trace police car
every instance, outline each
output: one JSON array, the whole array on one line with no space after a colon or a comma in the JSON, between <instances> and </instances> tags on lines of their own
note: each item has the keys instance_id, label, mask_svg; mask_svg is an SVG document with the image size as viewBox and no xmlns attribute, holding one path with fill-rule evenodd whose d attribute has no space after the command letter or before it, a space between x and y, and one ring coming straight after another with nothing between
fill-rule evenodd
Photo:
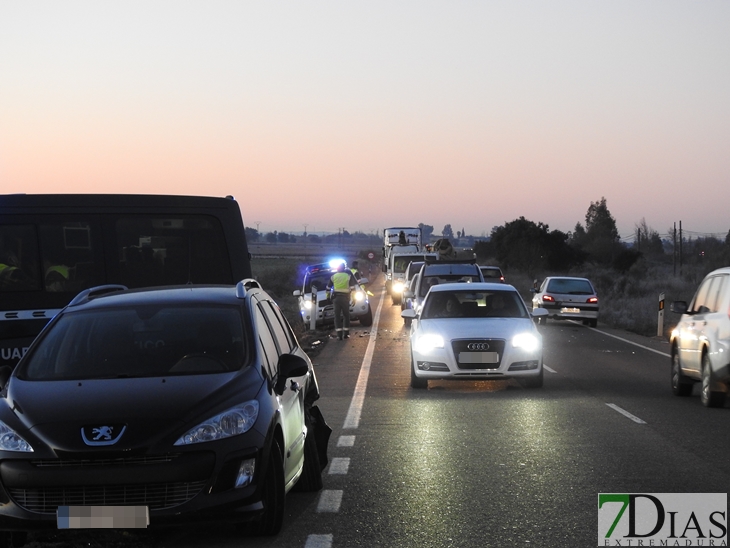
<instances>
[{"instance_id":1,"label":"police car","mask_svg":"<svg viewBox=\"0 0 730 548\"><path fill-rule=\"evenodd\" d=\"M319 327L334 323L334 308L332 300L327 298L326 288L331 276L337 271L337 266L345 261L341 259L336 259L329 262L312 265L306 268L303 278L302 288L293 291L293 295L297 297L302 321L307 326L311 325L312 314L315 314L316 327ZM358 287L351 302L350 311L350 319L358 321L363 326L372 326L372 313L367 292L362 286L368 283L367 278L360 278ZM315 295L315 303L312 302Z\"/></svg>"}]
</instances>

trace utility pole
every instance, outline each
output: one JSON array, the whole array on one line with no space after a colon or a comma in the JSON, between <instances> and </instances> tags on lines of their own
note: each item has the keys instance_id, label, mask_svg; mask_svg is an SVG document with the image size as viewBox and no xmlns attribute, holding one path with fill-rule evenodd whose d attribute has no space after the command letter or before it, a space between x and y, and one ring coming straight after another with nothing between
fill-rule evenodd
<instances>
[{"instance_id":1,"label":"utility pole","mask_svg":"<svg viewBox=\"0 0 730 548\"><path fill-rule=\"evenodd\" d=\"M682 272L682 221L679 221L679 273L681 276Z\"/></svg>"},{"instance_id":2,"label":"utility pole","mask_svg":"<svg viewBox=\"0 0 730 548\"><path fill-rule=\"evenodd\" d=\"M678 251L677 248L677 231L676 222L674 222L673 239L673 275L676 276L677 256Z\"/></svg>"}]
</instances>

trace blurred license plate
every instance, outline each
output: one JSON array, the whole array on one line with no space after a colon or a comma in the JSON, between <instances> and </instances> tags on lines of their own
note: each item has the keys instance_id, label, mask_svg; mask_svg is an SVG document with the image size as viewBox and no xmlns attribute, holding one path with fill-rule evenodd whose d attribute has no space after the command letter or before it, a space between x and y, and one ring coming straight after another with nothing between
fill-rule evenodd
<instances>
[{"instance_id":1,"label":"blurred license plate","mask_svg":"<svg viewBox=\"0 0 730 548\"><path fill-rule=\"evenodd\" d=\"M491 364L495 363L499 363L499 354L496 352L459 352L459 363L487 363Z\"/></svg>"},{"instance_id":2,"label":"blurred license plate","mask_svg":"<svg viewBox=\"0 0 730 548\"><path fill-rule=\"evenodd\" d=\"M149 510L147 506L59 506L57 510L57 529L100 529L105 528L112 529L147 528L149 524Z\"/></svg>"},{"instance_id":3,"label":"blurred license plate","mask_svg":"<svg viewBox=\"0 0 730 548\"><path fill-rule=\"evenodd\" d=\"M571 307L563 307L561 310L562 313L579 313L580 311L580 309L579 308Z\"/></svg>"}]
</instances>

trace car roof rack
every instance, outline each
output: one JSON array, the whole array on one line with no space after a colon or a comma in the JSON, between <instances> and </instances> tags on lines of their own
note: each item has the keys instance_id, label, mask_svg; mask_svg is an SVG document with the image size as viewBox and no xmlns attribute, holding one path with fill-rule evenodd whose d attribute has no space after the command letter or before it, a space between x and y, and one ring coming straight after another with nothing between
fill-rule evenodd
<instances>
[{"instance_id":1,"label":"car roof rack","mask_svg":"<svg viewBox=\"0 0 730 548\"><path fill-rule=\"evenodd\" d=\"M236 286L236 297L240 299L244 299L247 295L247 291L253 289L262 289L261 285L256 279L252 278L247 278L240 281Z\"/></svg>"},{"instance_id":2,"label":"car roof rack","mask_svg":"<svg viewBox=\"0 0 730 548\"><path fill-rule=\"evenodd\" d=\"M76 306L87 302L92 299L111 293L119 291L124 291L129 290L127 286L119 284L106 284L108 285L97 286L83 290L71 300L68 306Z\"/></svg>"}]
</instances>

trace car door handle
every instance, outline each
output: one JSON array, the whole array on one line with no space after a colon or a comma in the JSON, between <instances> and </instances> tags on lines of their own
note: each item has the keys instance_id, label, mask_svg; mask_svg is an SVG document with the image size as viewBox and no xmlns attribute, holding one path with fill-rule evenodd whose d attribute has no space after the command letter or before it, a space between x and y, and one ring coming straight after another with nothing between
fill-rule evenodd
<instances>
[{"instance_id":1,"label":"car door handle","mask_svg":"<svg viewBox=\"0 0 730 548\"><path fill-rule=\"evenodd\" d=\"M290 389L295 392L298 392L301 388L298 382L291 380Z\"/></svg>"}]
</instances>

